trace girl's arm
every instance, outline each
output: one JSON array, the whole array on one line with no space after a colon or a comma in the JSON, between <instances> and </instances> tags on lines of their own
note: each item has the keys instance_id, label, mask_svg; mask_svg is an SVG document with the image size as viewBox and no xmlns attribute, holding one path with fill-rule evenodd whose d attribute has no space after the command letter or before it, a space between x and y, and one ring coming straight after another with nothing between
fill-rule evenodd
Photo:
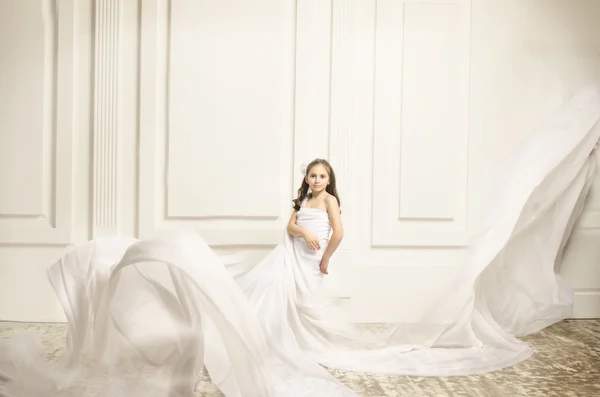
<instances>
[{"instance_id":1,"label":"girl's arm","mask_svg":"<svg viewBox=\"0 0 600 397\"><path fill-rule=\"evenodd\" d=\"M323 259L329 260L340 244L342 240L343 236L343 228L341 218L341 214L339 206L336 198L330 195L326 198L325 202L329 216L330 222L333 232L331 236L329 241L328 246L323 255Z\"/></svg>"},{"instance_id":2,"label":"girl's arm","mask_svg":"<svg viewBox=\"0 0 600 397\"><path fill-rule=\"evenodd\" d=\"M309 248L315 250L320 250L320 243L317 237L312 233L308 230L301 227L297 225L297 211L294 211L288 223L287 230L288 234L292 236L304 238Z\"/></svg>"},{"instance_id":3,"label":"girl's arm","mask_svg":"<svg viewBox=\"0 0 600 397\"><path fill-rule=\"evenodd\" d=\"M297 220L297 211L294 211L292 214L288 223L287 230L288 234L295 237L304 237L306 232L307 231L296 224Z\"/></svg>"}]
</instances>

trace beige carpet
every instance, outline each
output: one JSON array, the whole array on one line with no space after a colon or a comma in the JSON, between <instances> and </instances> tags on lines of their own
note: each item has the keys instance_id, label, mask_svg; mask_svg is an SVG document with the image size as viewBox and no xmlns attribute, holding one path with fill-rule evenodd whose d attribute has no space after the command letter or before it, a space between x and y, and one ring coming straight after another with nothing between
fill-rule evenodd
<instances>
[{"instance_id":1,"label":"beige carpet","mask_svg":"<svg viewBox=\"0 0 600 397\"><path fill-rule=\"evenodd\" d=\"M600 396L600 320L572 320L559 323L525 339L535 350L534 356L518 365L504 370L477 376L442 378L428 378L397 376L384 376L366 375L343 371L331 371L334 375L360 395L366 397L433 396L437 397L446 396L477 397L481 396L532 397ZM16 334L27 334L32 336L44 350L49 360L57 359L63 353L66 330L66 324L50 324L0 323L0 339ZM208 397L222 396L210 384L208 377L203 373L199 383L197 396Z\"/></svg>"}]
</instances>

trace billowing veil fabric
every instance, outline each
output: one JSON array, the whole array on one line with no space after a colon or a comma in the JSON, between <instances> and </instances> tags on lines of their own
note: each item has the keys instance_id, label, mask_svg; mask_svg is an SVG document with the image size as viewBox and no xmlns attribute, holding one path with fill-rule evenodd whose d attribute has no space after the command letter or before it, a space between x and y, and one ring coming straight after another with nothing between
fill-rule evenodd
<instances>
[{"instance_id":1,"label":"billowing veil fabric","mask_svg":"<svg viewBox=\"0 0 600 397\"><path fill-rule=\"evenodd\" d=\"M145 242L119 236L93 241L67 254L49 270L49 278L64 308L69 324L68 348L63 365L50 367L32 345L18 337L0 342L0 372L13 381L4 382L4 395L25 397L75 395L130 396L191 396L196 374L203 365L225 396L350 396L357 395L329 375L320 365L356 371L428 376L466 375L502 369L530 357L532 350L517 338L569 317L573 296L556 271L576 220L580 215L595 173L595 148L600 136L600 90L595 86L577 94L538 130L512 151L498 168L490 201L484 204L485 219L471 245L468 259L457 278L417 324L394 325L370 332L346 322L328 297L319 265L331 231L327 212L303 205L298 214L298 224L312 231L322 241L319 252L308 249L303 239L284 234L284 241L255 266L246 266L243 261L219 258L195 232L181 232Z\"/></svg>"},{"instance_id":2,"label":"billowing veil fabric","mask_svg":"<svg viewBox=\"0 0 600 397\"><path fill-rule=\"evenodd\" d=\"M69 325L67 352L61 365L53 365L45 361L31 340L17 336L0 342L0 379L5 381L0 388L0 396L21 397L59 396L70 397L188 397L193 396L197 376L203 364L224 376L224 391L227 396L278 397L310 397L315 396L354 397L358 396L316 364L300 357L289 357L272 348L253 310L225 268L224 263L195 232L181 231L154 240L138 241L130 238L116 237L103 238L88 243L67 254L49 269L49 277L65 310Z\"/></svg>"}]
</instances>

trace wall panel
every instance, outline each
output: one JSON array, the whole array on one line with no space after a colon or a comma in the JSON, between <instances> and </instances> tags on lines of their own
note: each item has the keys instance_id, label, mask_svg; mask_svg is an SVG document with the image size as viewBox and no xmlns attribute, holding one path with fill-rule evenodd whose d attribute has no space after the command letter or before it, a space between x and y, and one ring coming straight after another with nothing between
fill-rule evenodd
<instances>
[{"instance_id":1,"label":"wall panel","mask_svg":"<svg viewBox=\"0 0 600 397\"><path fill-rule=\"evenodd\" d=\"M22 5L12 10L12 4L5 2L0 6L7 9L0 10L0 25L3 31L0 40L3 73L0 74L0 157L2 164L0 168L0 183L3 187L3 193L0 197L0 244L68 244L71 240L71 221L72 145L74 130L72 119L74 102L73 92L74 2L68 1L62 2L60 8L55 1L24 1Z\"/></svg>"},{"instance_id":2,"label":"wall panel","mask_svg":"<svg viewBox=\"0 0 600 397\"><path fill-rule=\"evenodd\" d=\"M463 1L407 1L379 0L377 4L376 25L373 172L373 219L372 246L405 247L463 246L466 242L467 210L470 191L468 183L471 150L469 128L469 7Z\"/></svg>"},{"instance_id":3,"label":"wall panel","mask_svg":"<svg viewBox=\"0 0 600 397\"><path fill-rule=\"evenodd\" d=\"M140 131L139 234L144 238L160 230L176 227L194 227L211 245L270 245L279 241L290 208L282 205L283 194L289 197L291 164L287 161L293 152L294 48L296 10L292 1L265 1L254 4L238 3L233 7L227 2L194 2L180 1L149 1L142 6L140 113Z\"/></svg>"}]
</instances>

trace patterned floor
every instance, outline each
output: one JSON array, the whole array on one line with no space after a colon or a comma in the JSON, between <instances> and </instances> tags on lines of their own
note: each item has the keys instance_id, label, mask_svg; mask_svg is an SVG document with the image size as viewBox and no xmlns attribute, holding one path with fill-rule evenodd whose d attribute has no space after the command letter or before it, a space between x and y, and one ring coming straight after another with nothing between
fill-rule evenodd
<instances>
[{"instance_id":1,"label":"patterned floor","mask_svg":"<svg viewBox=\"0 0 600 397\"><path fill-rule=\"evenodd\" d=\"M525 339L535 350L534 356L518 365L504 370L477 376L442 378L426 378L399 376L380 376L366 375L343 371L331 371L334 375L360 395L366 397L430 396L435 397L453 396L470 397L559 397L600 396L600 320L572 320L561 322ZM16 334L30 334L44 350L49 359L56 359L63 352L66 329L65 324L44 324L0 323L0 339ZM216 397L222 395L211 386L208 378L204 374L200 380L198 397Z\"/></svg>"}]
</instances>

